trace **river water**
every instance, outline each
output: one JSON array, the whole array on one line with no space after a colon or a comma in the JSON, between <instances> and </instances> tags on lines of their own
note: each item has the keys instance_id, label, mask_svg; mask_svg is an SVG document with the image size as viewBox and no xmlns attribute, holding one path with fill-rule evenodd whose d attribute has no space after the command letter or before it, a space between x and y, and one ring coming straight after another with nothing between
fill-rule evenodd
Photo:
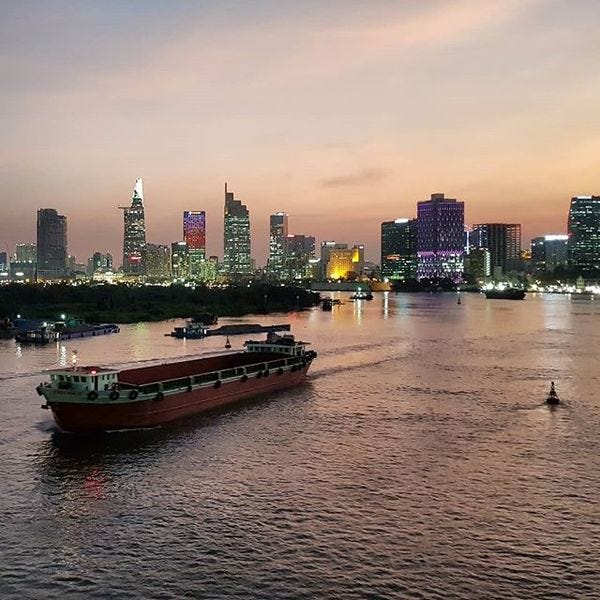
<instances>
[{"instance_id":1,"label":"river water","mask_svg":"<svg viewBox=\"0 0 600 600\"><path fill-rule=\"evenodd\" d=\"M464 295L459 306L454 295L376 295L372 302L345 303L329 314L316 309L298 314L246 318L246 322L291 322L296 336L311 342L319 354L306 385L231 410L158 429L81 438L57 432L34 390L44 369L67 363L72 350L77 348L81 364L139 364L223 349L223 338L182 341L163 336L175 323L124 325L119 334L42 348L17 347L15 342L0 340L0 598L21 598L597 598L600 594L600 367L600 300L565 296L529 296L524 302L487 300L478 295ZM551 379L564 403L553 409L543 403ZM235 336L234 348L244 340Z\"/></svg>"}]
</instances>

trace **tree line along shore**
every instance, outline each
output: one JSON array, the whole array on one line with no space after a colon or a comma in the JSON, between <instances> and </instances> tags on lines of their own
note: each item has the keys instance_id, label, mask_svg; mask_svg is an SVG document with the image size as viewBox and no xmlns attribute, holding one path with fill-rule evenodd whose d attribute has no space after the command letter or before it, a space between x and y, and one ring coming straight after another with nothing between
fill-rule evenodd
<instances>
[{"instance_id":1,"label":"tree line along shore","mask_svg":"<svg viewBox=\"0 0 600 600\"><path fill-rule=\"evenodd\" d=\"M52 318L59 319L61 314L75 315L89 323L115 322L120 323L132 323L142 321L157 321L173 318L186 318L201 314L210 314L233 317L249 314L265 314L273 312L286 312L308 308L318 304L320 300L319 294L298 287L255 284L223 288L191 287L176 285L166 287L156 286L106 285L101 286L57 284L50 285L38 284L11 284L0 287L0 317L13 319L19 315L30 318Z\"/></svg>"}]
</instances>

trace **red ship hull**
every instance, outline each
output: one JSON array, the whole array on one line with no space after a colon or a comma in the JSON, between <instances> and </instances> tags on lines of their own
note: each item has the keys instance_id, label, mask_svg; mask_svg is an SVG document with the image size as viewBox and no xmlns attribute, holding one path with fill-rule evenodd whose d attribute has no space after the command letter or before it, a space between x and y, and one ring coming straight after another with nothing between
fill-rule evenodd
<instances>
[{"instance_id":1,"label":"red ship hull","mask_svg":"<svg viewBox=\"0 0 600 600\"><path fill-rule=\"evenodd\" d=\"M67 432L80 433L153 427L230 405L245 399L296 386L304 380L310 364L295 371L286 370L282 374L272 373L267 377L249 378L245 381L238 380L226 382L220 388L208 387L167 395L161 400L146 400L138 402L125 402L118 404L100 404L96 405L53 402L50 407L58 426Z\"/></svg>"}]
</instances>

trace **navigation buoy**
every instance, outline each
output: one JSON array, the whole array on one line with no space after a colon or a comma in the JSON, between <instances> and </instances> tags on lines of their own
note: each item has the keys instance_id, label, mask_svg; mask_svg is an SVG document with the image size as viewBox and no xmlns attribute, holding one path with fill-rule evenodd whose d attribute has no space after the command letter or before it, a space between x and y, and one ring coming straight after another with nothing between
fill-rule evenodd
<instances>
[{"instance_id":1,"label":"navigation buoy","mask_svg":"<svg viewBox=\"0 0 600 600\"><path fill-rule=\"evenodd\" d=\"M227 335L225 346L226 349L230 349L231 348L231 344L228 336Z\"/></svg>"},{"instance_id":2,"label":"navigation buoy","mask_svg":"<svg viewBox=\"0 0 600 600\"><path fill-rule=\"evenodd\" d=\"M550 390L546 399L546 403L550 405L556 405L560 403L560 399L555 389L555 385L553 381L552 380Z\"/></svg>"}]
</instances>

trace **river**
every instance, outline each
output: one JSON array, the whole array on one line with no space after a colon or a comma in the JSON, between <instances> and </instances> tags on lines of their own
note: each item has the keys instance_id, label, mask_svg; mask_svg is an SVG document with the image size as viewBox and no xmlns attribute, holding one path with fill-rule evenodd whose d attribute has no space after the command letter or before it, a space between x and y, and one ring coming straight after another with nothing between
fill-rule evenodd
<instances>
[{"instance_id":1,"label":"river","mask_svg":"<svg viewBox=\"0 0 600 600\"><path fill-rule=\"evenodd\" d=\"M463 294L460 306L454 294L418 295L376 294L374 301L348 302L328 313L316 309L296 314L246 317L245 322L290 322L294 333L318 352L306 385L226 411L151 430L80 438L57 431L34 390L44 369L68 363L72 350L77 349L81 364L138 365L223 349L224 338L183 341L164 336L175 322L124 325L118 334L38 348L18 347L14 341L0 340L0 517L0 598L287 598L596 598L600 592L600 455L600 299L529 295L525 301L486 300L481 295ZM554 409L543 404L551 379L564 402ZM244 338L231 337L235 349Z\"/></svg>"}]
</instances>

